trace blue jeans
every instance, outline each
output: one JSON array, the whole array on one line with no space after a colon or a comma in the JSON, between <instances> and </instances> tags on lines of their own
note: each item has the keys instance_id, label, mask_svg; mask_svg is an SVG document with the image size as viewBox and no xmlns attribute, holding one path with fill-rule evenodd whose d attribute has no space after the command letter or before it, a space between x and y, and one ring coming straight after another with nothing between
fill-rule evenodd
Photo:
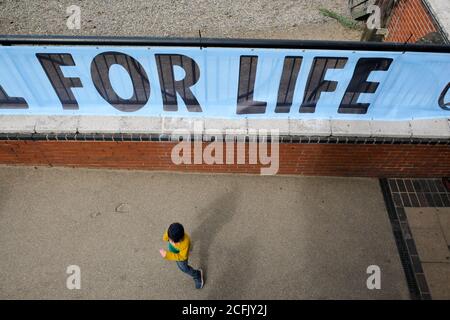
<instances>
[{"instance_id":1,"label":"blue jeans","mask_svg":"<svg viewBox=\"0 0 450 320\"><path fill-rule=\"evenodd\" d=\"M200 288L201 286L201 274L199 270L196 270L192 268L192 267L188 265L188 260L184 260L186 261L176 261L177 265L181 271L191 276L194 280L196 288Z\"/></svg>"}]
</instances>

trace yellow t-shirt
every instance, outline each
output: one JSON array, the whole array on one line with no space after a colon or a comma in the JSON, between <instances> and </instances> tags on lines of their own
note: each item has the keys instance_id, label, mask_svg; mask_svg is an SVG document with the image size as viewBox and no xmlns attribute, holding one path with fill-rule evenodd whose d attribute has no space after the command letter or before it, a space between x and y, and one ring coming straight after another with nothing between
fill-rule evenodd
<instances>
[{"instance_id":1,"label":"yellow t-shirt","mask_svg":"<svg viewBox=\"0 0 450 320\"><path fill-rule=\"evenodd\" d=\"M179 253L175 253L168 251L167 250L165 259L175 261L184 261L188 259L190 240L189 236L185 232L183 239L179 242L175 244L171 245L179 251ZM166 230L163 236L163 241L169 241L168 233Z\"/></svg>"}]
</instances>

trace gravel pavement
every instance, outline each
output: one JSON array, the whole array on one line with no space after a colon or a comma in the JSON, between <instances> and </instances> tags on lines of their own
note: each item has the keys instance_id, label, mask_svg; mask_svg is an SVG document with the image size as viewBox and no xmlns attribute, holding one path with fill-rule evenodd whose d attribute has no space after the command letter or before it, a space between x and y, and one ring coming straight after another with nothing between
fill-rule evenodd
<instances>
[{"instance_id":1,"label":"gravel pavement","mask_svg":"<svg viewBox=\"0 0 450 320\"><path fill-rule=\"evenodd\" d=\"M343 27L333 19L322 16L318 9L323 7L349 17L347 0L261 0L254 1L242 0L225 1L213 0L135 0L131 1L115 0L98 0L94 1L66 0L59 1L51 0L0 0L0 29L2 34L45 34L90 35L138 36L186 37L197 37L200 30L203 37L240 38L266 38L336 40L360 40L360 32ZM67 16L66 8L71 5L78 5L81 9L81 30L69 30L66 25Z\"/></svg>"}]
</instances>

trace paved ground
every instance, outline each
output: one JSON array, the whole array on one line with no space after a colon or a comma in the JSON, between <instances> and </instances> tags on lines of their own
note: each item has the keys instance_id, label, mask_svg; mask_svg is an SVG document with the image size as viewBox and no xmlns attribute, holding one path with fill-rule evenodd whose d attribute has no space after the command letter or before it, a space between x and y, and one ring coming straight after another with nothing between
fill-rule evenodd
<instances>
[{"instance_id":1,"label":"paved ground","mask_svg":"<svg viewBox=\"0 0 450 320\"><path fill-rule=\"evenodd\" d=\"M432 299L450 299L450 189L444 179L428 178L389 178L387 182L393 204L390 215L400 241L404 242L401 255L407 267L409 278L408 282L416 282L412 287L412 296L417 299L427 300Z\"/></svg>"},{"instance_id":2,"label":"paved ground","mask_svg":"<svg viewBox=\"0 0 450 320\"><path fill-rule=\"evenodd\" d=\"M433 299L450 299L450 207L444 208L422 208L406 208L405 210L410 228L414 239L431 295Z\"/></svg>"},{"instance_id":3,"label":"paved ground","mask_svg":"<svg viewBox=\"0 0 450 320\"><path fill-rule=\"evenodd\" d=\"M197 37L200 29L203 37L275 38L338 40L360 40L361 32L343 27L333 19L321 15L318 8L326 8L348 17L347 0L258 0L254 1L240 0L227 1L215 0L135 0L131 1L115 0L82 1L76 0L30 0L24 1L0 0L0 34L47 34L96 35ZM81 30L68 30L66 23L67 18L66 7L76 4L81 8Z\"/></svg>"},{"instance_id":4,"label":"paved ground","mask_svg":"<svg viewBox=\"0 0 450 320\"><path fill-rule=\"evenodd\" d=\"M95 298L178 299L182 298L233 299L338 299L353 298L370 299L391 298L407 299L409 295L377 179L340 178L278 177L235 175L211 175L102 170L18 167L3 167L0 172L0 298ZM207 284L201 291L195 290L193 281L177 270L176 265L160 258L158 249L164 245L161 238L164 230L173 220L182 222L195 241L190 261L195 266L201 266L207 271ZM66 267L72 264L80 265L83 289L70 291L66 287ZM373 264L381 267L381 290L368 290L366 286L366 267ZM116 207L123 203L125 212L115 212Z\"/></svg>"}]
</instances>

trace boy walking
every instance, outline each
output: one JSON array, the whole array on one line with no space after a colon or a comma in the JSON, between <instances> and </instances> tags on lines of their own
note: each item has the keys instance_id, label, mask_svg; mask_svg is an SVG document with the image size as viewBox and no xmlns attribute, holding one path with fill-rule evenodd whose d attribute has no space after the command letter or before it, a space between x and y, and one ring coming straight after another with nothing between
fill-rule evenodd
<instances>
[{"instance_id":1,"label":"boy walking","mask_svg":"<svg viewBox=\"0 0 450 320\"><path fill-rule=\"evenodd\" d=\"M163 241L168 241L168 251L161 249L159 250L162 257L168 260L176 261L178 267L182 271L189 275L194 279L196 289L201 289L204 284L203 277L203 273L201 269L197 270L188 265L188 259L190 243L190 239L188 235L184 231L184 227L179 223L172 223L164 234L163 237Z\"/></svg>"}]
</instances>

